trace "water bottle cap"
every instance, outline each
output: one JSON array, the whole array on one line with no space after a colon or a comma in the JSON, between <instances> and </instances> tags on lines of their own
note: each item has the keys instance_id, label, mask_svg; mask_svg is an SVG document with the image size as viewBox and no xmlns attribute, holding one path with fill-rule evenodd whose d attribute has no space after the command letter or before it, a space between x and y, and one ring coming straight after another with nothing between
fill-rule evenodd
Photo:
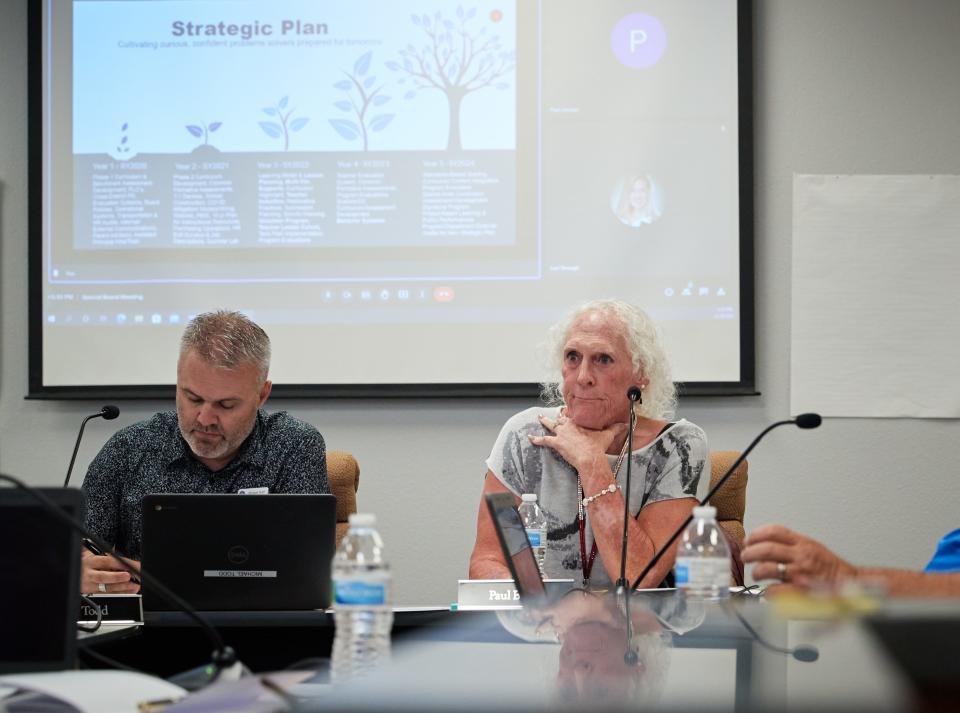
<instances>
[{"instance_id":1,"label":"water bottle cap","mask_svg":"<svg viewBox=\"0 0 960 713\"><path fill-rule=\"evenodd\" d=\"M348 522L350 526L371 527L376 524L376 516L371 513L351 513L348 518Z\"/></svg>"},{"instance_id":2,"label":"water bottle cap","mask_svg":"<svg viewBox=\"0 0 960 713\"><path fill-rule=\"evenodd\" d=\"M693 509L693 518L716 519L716 508L712 506L698 506Z\"/></svg>"},{"instance_id":3,"label":"water bottle cap","mask_svg":"<svg viewBox=\"0 0 960 713\"><path fill-rule=\"evenodd\" d=\"M537 502L537 494L525 493L527 494L522 494L521 498L522 502Z\"/></svg>"}]
</instances>

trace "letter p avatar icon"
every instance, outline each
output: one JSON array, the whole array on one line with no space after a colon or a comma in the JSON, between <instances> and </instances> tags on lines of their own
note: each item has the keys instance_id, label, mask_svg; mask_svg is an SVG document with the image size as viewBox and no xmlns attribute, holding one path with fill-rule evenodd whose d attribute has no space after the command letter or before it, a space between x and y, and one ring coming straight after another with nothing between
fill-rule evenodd
<instances>
[{"instance_id":1,"label":"letter p avatar icon","mask_svg":"<svg viewBox=\"0 0 960 713\"><path fill-rule=\"evenodd\" d=\"M621 18L614 27L611 36L611 47L614 54L621 63L628 67L638 69L651 67L659 61L666 48L666 34L663 26L657 18L643 13L631 13Z\"/></svg>"},{"instance_id":2,"label":"letter p avatar icon","mask_svg":"<svg viewBox=\"0 0 960 713\"><path fill-rule=\"evenodd\" d=\"M630 52L635 53L640 45L646 44L647 38L647 32L641 29L632 29L629 33Z\"/></svg>"}]
</instances>

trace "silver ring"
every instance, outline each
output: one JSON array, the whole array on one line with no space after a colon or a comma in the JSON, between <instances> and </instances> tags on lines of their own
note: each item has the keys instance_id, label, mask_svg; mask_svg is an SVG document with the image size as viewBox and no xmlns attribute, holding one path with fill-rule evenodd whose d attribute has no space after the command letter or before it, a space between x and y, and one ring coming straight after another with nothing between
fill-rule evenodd
<instances>
[{"instance_id":1,"label":"silver ring","mask_svg":"<svg viewBox=\"0 0 960 713\"><path fill-rule=\"evenodd\" d=\"M107 593L107 586L106 584L101 582L102 583L98 583L98 589L100 593Z\"/></svg>"},{"instance_id":2,"label":"silver ring","mask_svg":"<svg viewBox=\"0 0 960 713\"><path fill-rule=\"evenodd\" d=\"M778 578L781 582L786 581L786 571L787 567L786 563L782 562L777 562L777 574Z\"/></svg>"}]
</instances>

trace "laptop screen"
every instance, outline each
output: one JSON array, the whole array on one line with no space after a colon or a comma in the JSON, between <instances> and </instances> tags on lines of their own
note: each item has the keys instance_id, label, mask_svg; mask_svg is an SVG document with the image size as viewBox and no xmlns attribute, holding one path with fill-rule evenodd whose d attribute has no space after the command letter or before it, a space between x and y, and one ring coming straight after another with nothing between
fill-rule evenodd
<instances>
[{"instance_id":1,"label":"laptop screen","mask_svg":"<svg viewBox=\"0 0 960 713\"><path fill-rule=\"evenodd\" d=\"M498 535L503 553L521 598L527 600L546 598L546 590L531 546L517 508L515 496L510 493L487 493L486 501Z\"/></svg>"},{"instance_id":2,"label":"laptop screen","mask_svg":"<svg viewBox=\"0 0 960 713\"><path fill-rule=\"evenodd\" d=\"M75 662L79 589L80 540L77 532L59 520L27 493L18 490L0 489L0 568L0 597L5 618L0 643L0 673L60 670L72 668ZM77 489L52 488L39 490L76 521L82 519L83 497Z\"/></svg>"}]
</instances>

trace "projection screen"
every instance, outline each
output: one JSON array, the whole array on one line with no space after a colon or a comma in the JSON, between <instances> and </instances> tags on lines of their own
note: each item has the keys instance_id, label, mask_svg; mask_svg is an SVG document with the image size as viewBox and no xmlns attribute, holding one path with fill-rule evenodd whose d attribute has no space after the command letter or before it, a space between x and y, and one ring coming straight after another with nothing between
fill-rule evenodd
<instances>
[{"instance_id":1,"label":"projection screen","mask_svg":"<svg viewBox=\"0 0 960 713\"><path fill-rule=\"evenodd\" d=\"M271 334L275 395L362 395L527 394L544 375L541 345L550 324L579 301L618 296L644 307L660 324L677 378L691 391L752 392L753 359L749 4L728 0L539 0L34 0L31 5L31 396L164 395L174 383L178 336L192 315L215 308L242 309Z\"/></svg>"}]
</instances>

